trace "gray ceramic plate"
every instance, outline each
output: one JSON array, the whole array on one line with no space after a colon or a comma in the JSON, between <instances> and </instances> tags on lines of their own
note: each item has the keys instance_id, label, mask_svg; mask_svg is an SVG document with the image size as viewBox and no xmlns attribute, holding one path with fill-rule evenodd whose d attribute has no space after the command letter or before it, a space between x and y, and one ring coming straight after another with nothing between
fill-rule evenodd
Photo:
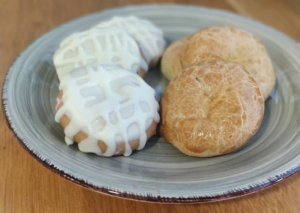
<instances>
[{"instance_id":1,"label":"gray ceramic plate","mask_svg":"<svg viewBox=\"0 0 300 213\"><path fill-rule=\"evenodd\" d=\"M88 188L111 195L140 200L156 202L172 202L177 203L200 202L226 199L243 195L257 191L283 179L300 169L300 103L299 98L300 66L299 53L295 46L295 42L281 33L271 28L247 18L222 11L198 7L169 5L153 5L120 8L104 11L79 18L56 28L38 39L22 52L8 72L3 89L3 103L8 123L22 146L36 159L51 170L76 183ZM171 42L191 34L197 30L208 26L221 25L228 25L244 29L254 34L263 42L272 59L277 76L277 85L270 98L266 101L265 114L262 125L257 133L250 142L236 152L222 156L210 158L193 158L182 154L162 138L156 137L151 138L144 150L135 152L132 156L105 158L79 152L76 146L65 146L63 129L54 120L56 98L58 91L52 60L53 54L62 39L72 33L87 29L99 22L116 15L136 15L152 21L164 31L166 39ZM145 80L156 89L159 99L168 83L162 76L158 68L149 71Z\"/></svg>"}]
</instances>

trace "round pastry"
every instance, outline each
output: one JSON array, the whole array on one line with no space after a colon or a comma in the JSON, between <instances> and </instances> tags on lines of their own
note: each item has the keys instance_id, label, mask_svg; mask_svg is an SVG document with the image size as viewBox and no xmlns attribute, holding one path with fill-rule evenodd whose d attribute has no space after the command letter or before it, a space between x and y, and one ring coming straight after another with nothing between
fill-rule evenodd
<instances>
[{"instance_id":1,"label":"round pastry","mask_svg":"<svg viewBox=\"0 0 300 213\"><path fill-rule=\"evenodd\" d=\"M109 27L114 26L122 28L126 30L129 34L133 36L140 45L142 52L150 66L154 66L158 61L162 54L166 45L166 43L163 37L163 34L161 30L155 26L151 22L132 16L128 17L114 17L107 21L98 24L96 27Z\"/></svg>"},{"instance_id":2,"label":"round pastry","mask_svg":"<svg viewBox=\"0 0 300 213\"><path fill-rule=\"evenodd\" d=\"M93 28L89 30L71 35L62 41L60 46L54 55L53 59L59 80L64 74L88 63L96 63L117 65L134 73L136 73L143 77L148 69L148 66L135 39L124 30L120 28L112 27L107 28Z\"/></svg>"},{"instance_id":3,"label":"round pastry","mask_svg":"<svg viewBox=\"0 0 300 213\"><path fill-rule=\"evenodd\" d=\"M190 36L183 48L181 55L181 64L183 68L187 67L198 61L214 58L217 58L235 62L243 65L246 69L255 79L261 88L262 93L265 99L269 96L275 85L275 75L270 58L261 42L254 36L242 30L229 27L209 27L201 30ZM171 77L170 79L176 75L180 70L178 65L172 72L165 70ZM165 63L170 63L171 61L166 60ZM178 54L176 53L168 52L171 54ZM166 65L162 65L162 67L166 67Z\"/></svg>"},{"instance_id":4,"label":"round pastry","mask_svg":"<svg viewBox=\"0 0 300 213\"><path fill-rule=\"evenodd\" d=\"M184 69L175 77L171 81L167 87L161 101L161 119L160 132L168 142L172 143L176 147L182 152L190 156L205 157L215 156L225 154L233 151L239 148L247 142L257 131L261 123L264 112L264 100L260 88L254 79L241 65L231 62L213 59L197 63Z\"/></svg>"},{"instance_id":5,"label":"round pastry","mask_svg":"<svg viewBox=\"0 0 300 213\"><path fill-rule=\"evenodd\" d=\"M187 39L182 39L173 43L167 48L162 57L161 64L161 70L165 77L170 80L175 76L183 69L181 62L181 55L187 42Z\"/></svg>"},{"instance_id":6,"label":"round pastry","mask_svg":"<svg viewBox=\"0 0 300 213\"><path fill-rule=\"evenodd\" d=\"M156 126L160 119L158 112L159 106L155 98L155 91L149 86L138 75L117 66L111 65L103 65L90 63L90 64L80 67L62 76L60 80L57 109L55 120L61 124L64 129L65 135L65 140L68 145L73 143L73 141L77 142L79 149L83 152L94 153L101 156L123 155L128 156L136 149L140 150L144 147L146 142L156 131Z\"/></svg>"}]
</instances>

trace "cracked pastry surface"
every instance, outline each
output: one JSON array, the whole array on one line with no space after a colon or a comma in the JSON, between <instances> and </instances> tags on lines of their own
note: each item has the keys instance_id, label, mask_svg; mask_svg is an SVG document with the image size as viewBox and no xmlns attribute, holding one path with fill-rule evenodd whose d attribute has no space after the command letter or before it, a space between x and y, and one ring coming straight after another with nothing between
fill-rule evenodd
<instances>
[{"instance_id":1,"label":"cracked pastry surface","mask_svg":"<svg viewBox=\"0 0 300 213\"><path fill-rule=\"evenodd\" d=\"M254 79L241 65L231 62L213 59L196 63L191 66L186 68L173 78L167 88L161 100L161 123L159 128L160 134L164 136L167 141L171 143L182 152L190 156L205 157L215 156L225 154L233 151L239 148L247 142L257 131L261 123L264 112L264 100L260 88Z\"/></svg>"},{"instance_id":2,"label":"cracked pastry surface","mask_svg":"<svg viewBox=\"0 0 300 213\"><path fill-rule=\"evenodd\" d=\"M175 50L173 52L166 50L165 54L172 54L177 56L162 56L174 59L179 57L182 68L188 67L189 66L196 62L213 58L221 59L231 61L243 65L248 72L253 76L261 88L262 93L265 99L269 96L275 85L275 75L270 58L267 53L265 48L259 40L254 36L242 30L230 27L211 27L200 30L184 40L187 40L183 45L181 41L175 42L174 46L181 46L182 51L179 55ZM169 79L173 78L180 70L180 66L175 66L174 70L168 69L163 73L168 73L170 74L165 76ZM162 63L179 63L172 60L166 60ZM171 66L169 65L162 65L162 67Z\"/></svg>"}]
</instances>

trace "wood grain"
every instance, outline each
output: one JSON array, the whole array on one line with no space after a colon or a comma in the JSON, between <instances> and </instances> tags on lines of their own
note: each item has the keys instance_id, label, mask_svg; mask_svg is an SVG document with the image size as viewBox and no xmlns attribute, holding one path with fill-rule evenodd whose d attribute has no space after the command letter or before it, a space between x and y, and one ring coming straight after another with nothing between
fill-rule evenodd
<instances>
[{"instance_id":1,"label":"wood grain","mask_svg":"<svg viewBox=\"0 0 300 213\"><path fill-rule=\"evenodd\" d=\"M274 186L254 194L239 198L226 201L212 203L188 205L175 205L144 203L116 198L100 194L80 187L53 173L41 165L23 150L11 133L1 112L0 120L0 212L12 213L19 212L50 212L154 212L244 212L288 212L295 213L300 212L300 172ZM41 1L35 0L0 0L0 83L2 87L6 72L13 61L24 48L42 34L54 27L64 22L85 14L112 7L144 3L157 3L162 2L157 0L145 0L141 1L135 0L104 0L100 1L90 0L45 0ZM175 0L168 0L163 3L186 3L218 8L241 14L259 20L280 30L300 42L300 2L295 0L282 1L278 0L249 1L243 0L189 0L185 1Z\"/></svg>"}]
</instances>

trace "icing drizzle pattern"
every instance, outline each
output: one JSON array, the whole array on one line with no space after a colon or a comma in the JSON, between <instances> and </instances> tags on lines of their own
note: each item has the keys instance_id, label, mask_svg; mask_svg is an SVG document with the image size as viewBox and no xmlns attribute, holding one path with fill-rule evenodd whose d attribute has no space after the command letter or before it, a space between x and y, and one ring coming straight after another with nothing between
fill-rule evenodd
<instances>
[{"instance_id":1,"label":"icing drizzle pattern","mask_svg":"<svg viewBox=\"0 0 300 213\"><path fill-rule=\"evenodd\" d=\"M118 66L112 65L102 65L93 63L80 67L68 73L61 77L59 89L63 91L62 98L57 100L59 104L64 103L58 110L55 117L56 122L59 122L61 118L65 115L71 120L65 129L66 141L68 145L73 143L73 138L80 130L89 136L77 145L82 152L89 152L108 157L116 154L116 149L117 143L125 142L125 156L131 155L132 151L129 142L133 140L139 139L138 151L146 145L147 136L146 131L153 122L159 122L159 116L158 111L159 107L158 103L155 99L155 91L148 85L137 75ZM98 141L103 141L107 147L106 151L103 154L98 145Z\"/></svg>"},{"instance_id":2,"label":"icing drizzle pattern","mask_svg":"<svg viewBox=\"0 0 300 213\"><path fill-rule=\"evenodd\" d=\"M162 54L165 48L166 43L163 37L163 33L160 29L155 26L150 22L133 16L128 17L114 17L107 21L98 24L96 27L109 27L114 26L123 28L131 35L137 40L141 47L143 53L147 60L148 64L155 64L158 60Z\"/></svg>"},{"instance_id":3,"label":"icing drizzle pattern","mask_svg":"<svg viewBox=\"0 0 300 213\"><path fill-rule=\"evenodd\" d=\"M124 29L115 27L108 27L106 28L95 28L82 32L73 34L62 41L60 46L54 55L53 59L59 79L65 74L76 68L84 65L90 63L112 64L120 66L135 73L137 73L141 68L147 72L148 66L141 54L140 49L134 38L125 31Z\"/></svg>"}]
</instances>

